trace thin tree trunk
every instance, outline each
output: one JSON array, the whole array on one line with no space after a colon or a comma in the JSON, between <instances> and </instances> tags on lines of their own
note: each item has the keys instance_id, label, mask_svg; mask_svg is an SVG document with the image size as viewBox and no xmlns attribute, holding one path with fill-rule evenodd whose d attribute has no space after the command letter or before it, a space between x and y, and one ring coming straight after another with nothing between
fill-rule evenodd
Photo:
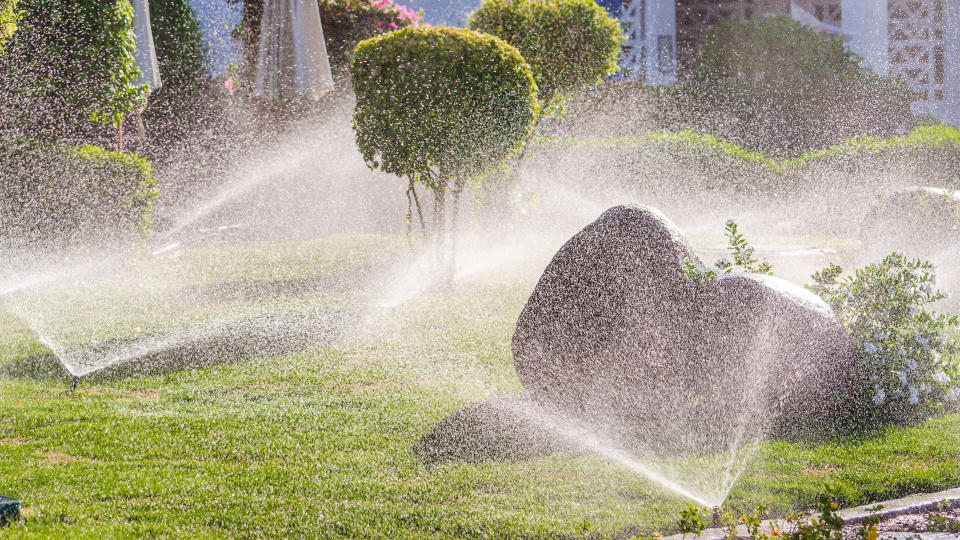
<instances>
[{"instance_id":1,"label":"thin tree trunk","mask_svg":"<svg viewBox=\"0 0 960 540\"><path fill-rule=\"evenodd\" d=\"M453 191L453 197L451 213L450 236L450 242L448 267L448 274L451 285L452 283L456 268L456 257L458 228L460 199L464 186L463 181L459 180L455 182L455 187Z\"/></svg>"}]
</instances>

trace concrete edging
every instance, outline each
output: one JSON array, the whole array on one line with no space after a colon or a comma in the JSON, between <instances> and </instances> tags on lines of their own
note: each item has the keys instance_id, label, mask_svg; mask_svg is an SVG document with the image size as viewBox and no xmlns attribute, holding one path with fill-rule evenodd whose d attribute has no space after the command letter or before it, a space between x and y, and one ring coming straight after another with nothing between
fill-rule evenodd
<instances>
[{"instance_id":1,"label":"concrete edging","mask_svg":"<svg viewBox=\"0 0 960 540\"><path fill-rule=\"evenodd\" d=\"M873 515L879 516L882 521L906 514L928 512L943 506L950 508L960 507L960 487L948 490L932 493L911 495L906 497L840 510L838 513L846 525L856 524ZM702 540L721 540L726 538L726 530L719 528L705 529L698 538ZM765 520L762 529L768 532L778 523L783 524L783 520ZM665 540L682 540L685 535L677 534L665 537ZM740 526L737 533L747 534L746 527ZM884 507L878 511L871 511L878 506ZM690 535L686 535L687 539L694 538Z\"/></svg>"}]
</instances>

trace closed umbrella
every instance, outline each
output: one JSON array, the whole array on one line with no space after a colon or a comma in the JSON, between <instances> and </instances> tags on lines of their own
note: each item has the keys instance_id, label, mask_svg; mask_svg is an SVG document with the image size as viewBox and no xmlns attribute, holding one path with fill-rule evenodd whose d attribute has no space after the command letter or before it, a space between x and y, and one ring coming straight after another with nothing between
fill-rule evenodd
<instances>
[{"instance_id":1,"label":"closed umbrella","mask_svg":"<svg viewBox=\"0 0 960 540\"><path fill-rule=\"evenodd\" d=\"M264 0L258 55L255 92L257 96L273 99L302 95L316 98L334 88L320 20L317 0Z\"/></svg>"},{"instance_id":2,"label":"closed umbrella","mask_svg":"<svg viewBox=\"0 0 960 540\"><path fill-rule=\"evenodd\" d=\"M134 9L133 26L136 46L135 61L141 75L137 82L139 84L148 84L151 91L162 86L151 28L148 0L133 0L132 4Z\"/></svg>"}]
</instances>

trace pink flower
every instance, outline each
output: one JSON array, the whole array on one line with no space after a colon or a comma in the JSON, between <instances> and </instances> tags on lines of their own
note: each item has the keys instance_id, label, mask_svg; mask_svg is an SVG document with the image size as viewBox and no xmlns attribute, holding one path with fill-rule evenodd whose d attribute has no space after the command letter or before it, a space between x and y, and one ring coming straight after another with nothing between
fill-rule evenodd
<instances>
[{"instance_id":1,"label":"pink flower","mask_svg":"<svg viewBox=\"0 0 960 540\"><path fill-rule=\"evenodd\" d=\"M383 22L378 22L377 25L381 30L385 29L385 26Z\"/></svg>"},{"instance_id":2,"label":"pink flower","mask_svg":"<svg viewBox=\"0 0 960 540\"><path fill-rule=\"evenodd\" d=\"M228 78L224 83L224 86L230 95L233 95L234 93L233 81L232 78Z\"/></svg>"},{"instance_id":3,"label":"pink flower","mask_svg":"<svg viewBox=\"0 0 960 540\"><path fill-rule=\"evenodd\" d=\"M397 28L397 24L396 23L391 21L389 24L389 26L391 29L395 29Z\"/></svg>"}]
</instances>

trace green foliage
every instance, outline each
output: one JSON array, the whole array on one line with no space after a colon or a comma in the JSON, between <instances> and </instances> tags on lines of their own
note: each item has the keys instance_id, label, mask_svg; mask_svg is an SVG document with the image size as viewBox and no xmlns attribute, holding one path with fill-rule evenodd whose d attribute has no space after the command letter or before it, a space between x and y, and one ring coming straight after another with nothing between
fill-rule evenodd
<instances>
[{"instance_id":1,"label":"green foliage","mask_svg":"<svg viewBox=\"0 0 960 540\"><path fill-rule=\"evenodd\" d=\"M6 54L0 60L0 91L4 96L0 116L14 128L33 134L56 137L68 130L88 122L117 125L127 115L143 104L146 96L146 86L136 84L139 73L134 60L135 42L131 26L133 13L129 0L20 0L19 7L23 12L17 32L8 42Z\"/></svg>"},{"instance_id":2,"label":"green foliage","mask_svg":"<svg viewBox=\"0 0 960 540\"><path fill-rule=\"evenodd\" d=\"M158 195L152 168L149 163L134 154L107 151L95 146L73 147L55 143L43 143L24 137L0 137L0 229L4 236L0 243L26 245L118 238L134 238L149 233L153 204Z\"/></svg>"},{"instance_id":3,"label":"green foliage","mask_svg":"<svg viewBox=\"0 0 960 540\"><path fill-rule=\"evenodd\" d=\"M725 234L728 240L727 248L733 258L732 262L726 259L721 259L716 262L713 269L702 269L690 261L685 260L683 264L684 279L697 291L703 291L721 275L730 273L736 270L744 272L772 275L772 266L769 262L758 260L754 255L755 250L738 230L737 223L733 219L726 221Z\"/></svg>"},{"instance_id":4,"label":"green foliage","mask_svg":"<svg viewBox=\"0 0 960 540\"><path fill-rule=\"evenodd\" d=\"M698 536L707 528L707 521L709 517L708 513L701 509L693 505L688 503L685 509L680 511L679 529L682 534L692 534Z\"/></svg>"},{"instance_id":5,"label":"green foliage","mask_svg":"<svg viewBox=\"0 0 960 540\"><path fill-rule=\"evenodd\" d=\"M882 176L891 174L891 166L907 174L938 179L941 185L960 184L960 129L940 124L936 126L921 126L904 136L884 138L871 136L848 139L826 149L796 153L789 157L749 150L713 135L693 130L671 131L648 131L640 135L613 137L537 137L534 142L542 150L570 153L572 147L589 147L591 155L608 155L607 160L616 162L639 177L651 178L649 157L667 156L683 167L688 184L699 177L703 189L731 192L759 192L774 193L780 196L813 187L810 183L824 177L824 170L848 171L849 187L862 188ZM677 177L678 172L671 170L669 175Z\"/></svg>"},{"instance_id":6,"label":"green foliage","mask_svg":"<svg viewBox=\"0 0 960 540\"><path fill-rule=\"evenodd\" d=\"M20 16L20 11L16 8L19 0L0 0L0 56L5 52L3 48L6 42L13 34L17 27L17 22Z\"/></svg>"},{"instance_id":7,"label":"green foliage","mask_svg":"<svg viewBox=\"0 0 960 540\"><path fill-rule=\"evenodd\" d=\"M920 420L954 405L960 395L960 366L950 357L959 350L947 331L958 326L958 317L925 311L924 307L946 296L933 289L934 278L932 264L921 260L910 260L897 253L892 253L881 261L855 271L854 275L841 278L843 269L833 264L812 276L814 283L811 288L833 307L840 319L850 332L858 347L863 368L870 381L868 387L863 389L860 403L873 422L884 423Z\"/></svg>"},{"instance_id":8,"label":"green foliage","mask_svg":"<svg viewBox=\"0 0 960 540\"><path fill-rule=\"evenodd\" d=\"M160 134L163 139L180 136L199 122L203 99L209 91L206 60L207 46L188 0L150 0L151 25L162 84L149 98L149 105L144 114L144 120L152 135Z\"/></svg>"},{"instance_id":9,"label":"green foliage","mask_svg":"<svg viewBox=\"0 0 960 540\"><path fill-rule=\"evenodd\" d=\"M703 123L716 133L747 148L765 150L806 150L827 147L847 138L866 135L890 136L910 119L910 106L913 96L905 83L876 76L861 64L861 59L847 50L841 41L827 37L787 17L720 22L704 35L701 51L689 82L663 92L676 102L680 124Z\"/></svg>"},{"instance_id":10,"label":"green foliage","mask_svg":"<svg viewBox=\"0 0 960 540\"><path fill-rule=\"evenodd\" d=\"M500 39L471 31L452 28L408 28L360 42L350 70L357 99L353 117L357 144L368 166L399 176L418 179L431 189L446 189L448 180L462 181L488 171L516 151L529 136L532 123L538 112L537 87L529 68L517 50Z\"/></svg>"},{"instance_id":11,"label":"green foliage","mask_svg":"<svg viewBox=\"0 0 960 540\"><path fill-rule=\"evenodd\" d=\"M609 16L605 10L592 0L485 0L481 6L469 16L468 28L498 36L517 47L530 65L539 88L542 101L549 103L555 97L584 86L600 82L603 77L611 75L617 71L617 61L623 39L619 22Z\"/></svg>"}]
</instances>

